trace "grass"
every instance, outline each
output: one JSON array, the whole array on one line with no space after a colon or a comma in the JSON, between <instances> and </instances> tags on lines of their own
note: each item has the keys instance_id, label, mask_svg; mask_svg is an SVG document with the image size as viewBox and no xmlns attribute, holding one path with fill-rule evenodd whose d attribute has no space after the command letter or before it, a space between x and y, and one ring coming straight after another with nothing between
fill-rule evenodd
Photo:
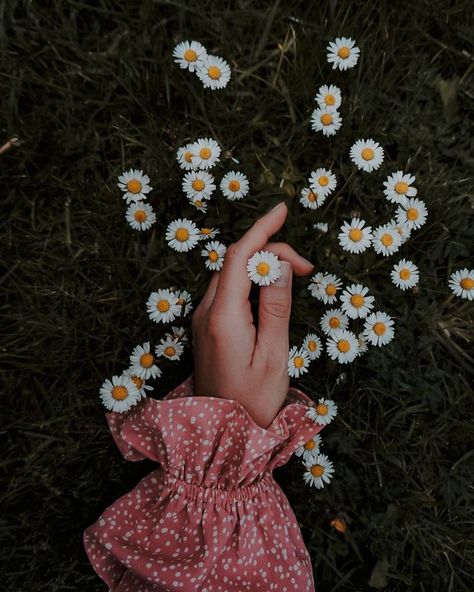
<instances>
[{"instance_id":1,"label":"grass","mask_svg":"<svg viewBox=\"0 0 474 592\"><path fill-rule=\"evenodd\" d=\"M316 585L320 592L382 590L433 592L468 592L474 588L472 411L472 303L450 295L447 283L451 272L469 266L472 241L473 169L471 129L474 93L471 3L420 0L415 3L291 2L113 1L26 2L7 0L0 11L2 142L16 136L20 140L0 157L4 213L1 228L4 316L2 438L1 590L29 592L78 590L101 591L106 587L93 571L82 548L82 531L155 466L150 462L124 462L108 432L98 394L102 380L125 369L131 349L146 340L156 343L164 332L148 319L144 305L151 290L180 283L198 304L209 278L197 250L184 257L168 248L163 236L167 223L180 215L218 226L224 243L234 242L262 212L284 198L289 206L288 221L275 238L286 241L325 271L368 286L378 306L395 319L395 338L386 348L374 348L351 365L340 365L323 356L297 384L312 396L329 395L339 404L339 417L324 433L324 448L337 469L331 485L318 492L303 484L301 463L295 458L274 473L293 506L313 561ZM343 221L360 214L371 226L389 220L394 210L380 192L385 175L400 168L411 172L429 212L428 220L398 252L420 266L420 286L404 294L391 284L388 273L399 256L349 255L340 249L336 236ZM252 195L238 203L215 197L206 216L185 203L175 156L178 146L205 135L216 138L251 181ZM234 75L225 91L205 91L196 77L179 69L171 60L172 47L182 39L197 39L230 62ZM125 205L116 184L118 174L132 166L145 169L155 189L149 198L159 218L152 231L138 235L124 220ZM310 131L309 120L318 85L336 83L343 91L343 127L331 140ZM296 345L310 329L320 334L319 319L325 308L307 294L308 278L295 278L290 338ZM337 193L315 212L301 208L297 198L310 171L318 166L331 166L339 179ZM347 152L354 139L367 137L380 141L387 153L383 167L373 175L354 173ZM362 50L358 67L346 72L334 72L326 62L325 45L338 35L352 36ZM155 392L159 398L192 372L192 354L188 348L181 364L167 364ZM336 515L348 522L346 533L339 533L329 524ZM329 234L314 234L312 222L327 221ZM217 176L236 165L224 157Z\"/></svg>"}]
</instances>

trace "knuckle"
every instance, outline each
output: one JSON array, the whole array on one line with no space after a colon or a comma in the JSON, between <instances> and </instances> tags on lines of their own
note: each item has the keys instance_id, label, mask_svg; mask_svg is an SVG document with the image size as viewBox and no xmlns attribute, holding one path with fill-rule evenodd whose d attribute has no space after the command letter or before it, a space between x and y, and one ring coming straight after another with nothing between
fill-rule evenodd
<instances>
[{"instance_id":1,"label":"knuckle","mask_svg":"<svg viewBox=\"0 0 474 592\"><path fill-rule=\"evenodd\" d=\"M225 255L225 258L229 260L239 256L242 248L235 243L231 243L227 248Z\"/></svg>"},{"instance_id":2,"label":"knuckle","mask_svg":"<svg viewBox=\"0 0 474 592\"><path fill-rule=\"evenodd\" d=\"M270 301L265 301L263 304L263 310L265 314L273 316L278 318L285 319L289 317L291 309L291 303L287 300L274 300Z\"/></svg>"},{"instance_id":3,"label":"knuckle","mask_svg":"<svg viewBox=\"0 0 474 592\"><path fill-rule=\"evenodd\" d=\"M222 316L212 313L207 316L206 323L206 327L207 331L211 336L215 337L222 334L224 328Z\"/></svg>"}]
</instances>

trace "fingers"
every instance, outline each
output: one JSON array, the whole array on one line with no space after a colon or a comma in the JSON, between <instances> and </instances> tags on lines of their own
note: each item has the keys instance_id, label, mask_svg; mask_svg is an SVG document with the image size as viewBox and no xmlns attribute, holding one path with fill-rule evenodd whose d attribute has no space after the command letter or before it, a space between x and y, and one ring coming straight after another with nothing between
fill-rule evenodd
<instances>
[{"instance_id":1,"label":"fingers","mask_svg":"<svg viewBox=\"0 0 474 592\"><path fill-rule=\"evenodd\" d=\"M207 289L198 306L195 310L195 314L199 309L199 314L206 312L212 304L214 299L217 287L219 281L220 271L214 271L212 275L211 279L208 285Z\"/></svg>"},{"instance_id":2,"label":"fingers","mask_svg":"<svg viewBox=\"0 0 474 592\"><path fill-rule=\"evenodd\" d=\"M291 246L286 243L280 242L267 242L263 249L271 252L278 256L279 259L288 261L292 267L292 271L295 275L302 276L311 273L315 266L308 261L308 260L298 254Z\"/></svg>"}]
</instances>

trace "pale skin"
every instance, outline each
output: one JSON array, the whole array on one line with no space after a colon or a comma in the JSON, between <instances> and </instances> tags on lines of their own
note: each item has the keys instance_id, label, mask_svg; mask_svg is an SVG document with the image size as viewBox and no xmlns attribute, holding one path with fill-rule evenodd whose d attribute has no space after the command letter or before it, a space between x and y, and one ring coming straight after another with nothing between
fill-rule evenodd
<instances>
[{"instance_id":1,"label":"pale skin","mask_svg":"<svg viewBox=\"0 0 474 592\"><path fill-rule=\"evenodd\" d=\"M222 269L213 273L207 290L192 317L194 368L194 395L234 399L241 403L256 423L265 429L270 426L285 401L289 386L288 364L289 346L289 324L292 300L292 275L304 276L312 272L315 266L300 255L286 242L267 242L284 224L288 211L285 202L281 203L257 220L247 232L236 242L228 246ZM254 324L249 296L252 283L246 269L248 259L258 250L272 251L281 260L282 278L273 284L259 287L258 332ZM282 281L286 274L287 282Z\"/></svg>"}]
</instances>

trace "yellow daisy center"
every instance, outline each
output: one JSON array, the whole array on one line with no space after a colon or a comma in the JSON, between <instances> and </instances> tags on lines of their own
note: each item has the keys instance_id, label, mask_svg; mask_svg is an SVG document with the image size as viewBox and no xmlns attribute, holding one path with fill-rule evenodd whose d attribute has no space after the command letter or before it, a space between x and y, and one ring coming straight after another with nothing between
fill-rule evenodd
<instances>
[{"instance_id":1,"label":"yellow daisy center","mask_svg":"<svg viewBox=\"0 0 474 592\"><path fill-rule=\"evenodd\" d=\"M139 180L135 179L132 179L127 182L127 188L130 193L136 194L140 192L142 188L142 184Z\"/></svg>"},{"instance_id":2,"label":"yellow daisy center","mask_svg":"<svg viewBox=\"0 0 474 592\"><path fill-rule=\"evenodd\" d=\"M131 376L132 380L138 389L141 389L145 381L138 376Z\"/></svg>"},{"instance_id":3,"label":"yellow daisy center","mask_svg":"<svg viewBox=\"0 0 474 592\"><path fill-rule=\"evenodd\" d=\"M202 191L200 190L204 189L205 185L204 181L201 179L196 179L192 181L192 185L193 189L197 191Z\"/></svg>"},{"instance_id":4,"label":"yellow daisy center","mask_svg":"<svg viewBox=\"0 0 474 592\"><path fill-rule=\"evenodd\" d=\"M190 237L188 229L181 227L176 230L175 236L178 241L185 241Z\"/></svg>"},{"instance_id":5,"label":"yellow daisy center","mask_svg":"<svg viewBox=\"0 0 474 592\"><path fill-rule=\"evenodd\" d=\"M176 355L175 354L176 351L175 348L171 346L167 346L164 351L165 355L170 356Z\"/></svg>"},{"instance_id":6,"label":"yellow daisy center","mask_svg":"<svg viewBox=\"0 0 474 592\"><path fill-rule=\"evenodd\" d=\"M335 295L337 288L334 284L331 283L326 286L326 294L330 296Z\"/></svg>"},{"instance_id":7,"label":"yellow daisy center","mask_svg":"<svg viewBox=\"0 0 474 592\"><path fill-rule=\"evenodd\" d=\"M209 252L209 258L212 262L216 262L217 261L219 257L218 253L214 250L213 250Z\"/></svg>"},{"instance_id":8,"label":"yellow daisy center","mask_svg":"<svg viewBox=\"0 0 474 592\"><path fill-rule=\"evenodd\" d=\"M192 158L193 156L192 152L188 151L184 154L184 158L188 163L192 163Z\"/></svg>"},{"instance_id":9,"label":"yellow daisy center","mask_svg":"<svg viewBox=\"0 0 474 592\"><path fill-rule=\"evenodd\" d=\"M310 351L316 351L317 347L317 343L315 341L311 340L309 340L307 346Z\"/></svg>"},{"instance_id":10,"label":"yellow daisy center","mask_svg":"<svg viewBox=\"0 0 474 592\"><path fill-rule=\"evenodd\" d=\"M407 211L407 218L411 220L416 220L418 217L418 210L415 208L409 208Z\"/></svg>"},{"instance_id":11,"label":"yellow daisy center","mask_svg":"<svg viewBox=\"0 0 474 592\"><path fill-rule=\"evenodd\" d=\"M393 238L391 234L386 233L384 234L383 234L380 240L384 246L388 246L392 245L393 241Z\"/></svg>"},{"instance_id":12,"label":"yellow daisy center","mask_svg":"<svg viewBox=\"0 0 474 592\"><path fill-rule=\"evenodd\" d=\"M220 69L216 66L212 66L208 68L208 74L211 79L216 80L220 78L221 74L221 73Z\"/></svg>"},{"instance_id":13,"label":"yellow daisy center","mask_svg":"<svg viewBox=\"0 0 474 592\"><path fill-rule=\"evenodd\" d=\"M207 228L201 228L200 230L201 234L207 235L211 233L211 229Z\"/></svg>"},{"instance_id":14,"label":"yellow daisy center","mask_svg":"<svg viewBox=\"0 0 474 592\"><path fill-rule=\"evenodd\" d=\"M373 149L368 147L363 149L361 154L363 159L366 160L371 160L374 158L375 154Z\"/></svg>"},{"instance_id":15,"label":"yellow daisy center","mask_svg":"<svg viewBox=\"0 0 474 592\"><path fill-rule=\"evenodd\" d=\"M350 350L350 345L349 341L345 339L341 339L340 341L339 339L337 346L340 351L344 353Z\"/></svg>"},{"instance_id":16,"label":"yellow daisy center","mask_svg":"<svg viewBox=\"0 0 474 592\"><path fill-rule=\"evenodd\" d=\"M321 477L324 473L324 468L322 465L316 464L318 465L313 465L311 468L311 472L313 476L317 477Z\"/></svg>"},{"instance_id":17,"label":"yellow daisy center","mask_svg":"<svg viewBox=\"0 0 474 592\"><path fill-rule=\"evenodd\" d=\"M333 122L333 118L330 113L326 113L322 115L320 119L322 124L325 125L329 125Z\"/></svg>"},{"instance_id":18,"label":"yellow daisy center","mask_svg":"<svg viewBox=\"0 0 474 592\"><path fill-rule=\"evenodd\" d=\"M134 213L134 217L137 222L143 222L147 219L147 215L146 211L142 210L138 210Z\"/></svg>"},{"instance_id":19,"label":"yellow daisy center","mask_svg":"<svg viewBox=\"0 0 474 592\"><path fill-rule=\"evenodd\" d=\"M364 302L364 297L360 294L353 294L351 297L351 303L354 307L358 308L362 306Z\"/></svg>"},{"instance_id":20,"label":"yellow daisy center","mask_svg":"<svg viewBox=\"0 0 474 592\"><path fill-rule=\"evenodd\" d=\"M411 276L409 269L405 268L403 268L399 273L401 279L406 280Z\"/></svg>"},{"instance_id":21,"label":"yellow daisy center","mask_svg":"<svg viewBox=\"0 0 474 592\"><path fill-rule=\"evenodd\" d=\"M229 190L235 192L239 190L240 188L240 183L238 180L234 179L235 180L231 180L228 185Z\"/></svg>"},{"instance_id":22,"label":"yellow daisy center","mask_svg":"<svg viewBox=\"0 0 474 592\"><path fill-rule=\"evenodd\" d=\"M408 189L408 185L406 182L400 181L396 183L395 187L395 191L400 194L404 194L406 193Z\"/></svg>"},{"instance_id":23,"label":"yellow daisy center","mask_svg":"<svg viewBox=\"0 0 474 592\"><path fill-rule=\"evenodd\" d=\"M322 403L319 403L316 407L316 412L317 410L318 415L324 416L328 413L329 409L327 405Z\"/></svg>"},{"instance_id":24,"label":"yellow daisy center","mask_svg":"<svg viewBox=\"0 0 474 592\"><path fill-rule=\"evenodd\" d=\"M340 325L340 319L337 317L331 317L329 320L329 326L334 329L339 327Z\"/></svg>"},{"instance_id":25,"label":"yellow daisy center","mask_svg":"<svg viewBox=\"0 0 474 592\"><path fill-rule=\"evenodd\" d=\"M314 441L315 440L309 440L309 441L305 443L304 447L306 448L304 449L310 450L314 449L316 445Z\"/></svg>"},{"instance_id":26,"label":"yellow daisy center","mask_svg":"<svg viewBox=\"0 0 474 592\"><path fill-rule=\"evenodd\" d=\"M310 190L307 196L307 199L311 202L316 202L317 200L317 196L311 191Z\"/></svg>"},{"instance_id":27,"label":"yellow daisy center","mask_svg":"<svg viewBox=\"0 0 474 592\"><path fill-rule=\"evenodd\" d=\"M195 206L200 207L204 204L203 203L202 200L197 200L193 202Z\"/></svg>"},{"instance_id":28,"label":"yellow daisy center","mask_svg":"<svg viewBox=\"0 0 474 592\"><path fill-rule=\"evenodd\" d=\"M334 96L330 94L329 94L325 96L325 103L328 105L334 105L336 101Z\"/></svg>"},{"instance_id":29,"label":"yellow daisy center","mask_svg":"<svg viewBox=\"0 0 474 592\"><path fill-rule=\"evenodd\" d=\"M470 278L471 277L461 278L460 284L462 288L468 290L472 290L474 287L474 279Z\"/></svg>"},{"instance_id":30,"label":"yellow daisy center","mask_svg":"<svg viewBox=\"0 0 474 592\"><path fill-rule=\"evenodd\" d=\"M184 59L189 62L193 62L196 61L197 57L198 57L196 51L195 51L192 49L188 49L184 54Z\"/></svg>"},{"instance_id":31,"label":"yellow daisy center","mask_svg":"<svg viewBox=\"0 0 474 592\"><path fill-rule=\"evenodd\" d=\"M154 356L150 353L144 353L140 358L140 363L142 367L148 368L152 366L154 362Z\"/></svg>"},{"instance_id":32,"label":"yellow daisy center","mask_svg":"<svg viewBox=\"0 0 474 592\"><path fill-rule=\"evenodd\" d=\"M169 310L170 306L170 304L168 300L162 299L160 300L159 300L156 306L159 311L161 312L165 312Z\"/></svg>"},{"instance_id":33,"label":"yellow daisy center","mask_svg":"<svg viewBox=\"0 0 474 592\"><path fill-rule=\"evenodd\" d=\"M183 305L184 303L184 297L183 299L182 297L178 299L177 304L179 305Z\"/></svg>"},{"instance_id":34,"label":"yellow daisy center","mask_svg":"<svg viewBox=\"0 0 474 592\"><path fill-rule=\"evenodd\" d=\"M349 233L349 238L353 241L358 241L362 239L363 234L361 230L357 228L352 228Z\"/></svg>"},{"instance_id":35,"label":"yellow daisy center","mask_svg":"<svg viewBox=\"0 0 474 592\"><path fill-rule=\"evenodd\" d=\"M348 58L350 54L350 49L346 46L342 46L338 51L338 56L342 59L346 59Z\"/></svg>"},{"instance_id":36,"label":"yellow daisy center","mask_svg":"<svg viewBox=\"0 0 474 592\"><path fill-rule=\"evenodd\" d=\"M382 335L385 333L386 329L386 325L382 322L378 321L380 322L376 322L373 327L374 332L378 335Z\"/></svg>"},{"instance_id":37,"label":"yellow daisy center","mask_svg":"<svg viewBox=\"0 0 474 592\"><path fill-rule=\"evenodd\" d=\"M114 399L119 400L125 400L128 395L128 391L126 387L122 386L115 386L112 390L112 395Z\"/></svg>"},{"instance_id":38,"label":"yellow daisy center","mask_svg":"<svg viewBox=\"0 0 474 592\"><path fill-rule=\"evenodd\" d=\"M304 365L304 360L302 357L298 356L297 355L294 359L294 363L295 367L299 369L300 368Z\"/></svg>"},{"instance_id":39,"label":"yellow daisy center","mask_svg":"<svg viewBox=\"0 0 474 592\"><path fill-rule=\"evenodd\" d=\"M266 262L260 262L257 266L257 270L258 274L264 276L268 275L268 274L270 270L270 265Z\"/></svg>"},{"instance_id":40,"label":"yellow daisy center","mask_svg":"<svg viewBox=\"0 0 474 592\"><path fill-rule=\"evenodd\" d=\"M328 184L329 180L330 179L326 176L324 175L319 178L319 184L322 186L326 186Z\"/></svg>"},{"instance_id":41,"label":"yellow daisy center","mask_svg":"<svg viewBox=\"0 0 474 592\"><path fill-rule=\"evenodd\" d=\"M206 147L203 148L202 147L199 154L202 159L206 160L210 158L212 153L210 149Z\"/></svg>"}]
</instances>

